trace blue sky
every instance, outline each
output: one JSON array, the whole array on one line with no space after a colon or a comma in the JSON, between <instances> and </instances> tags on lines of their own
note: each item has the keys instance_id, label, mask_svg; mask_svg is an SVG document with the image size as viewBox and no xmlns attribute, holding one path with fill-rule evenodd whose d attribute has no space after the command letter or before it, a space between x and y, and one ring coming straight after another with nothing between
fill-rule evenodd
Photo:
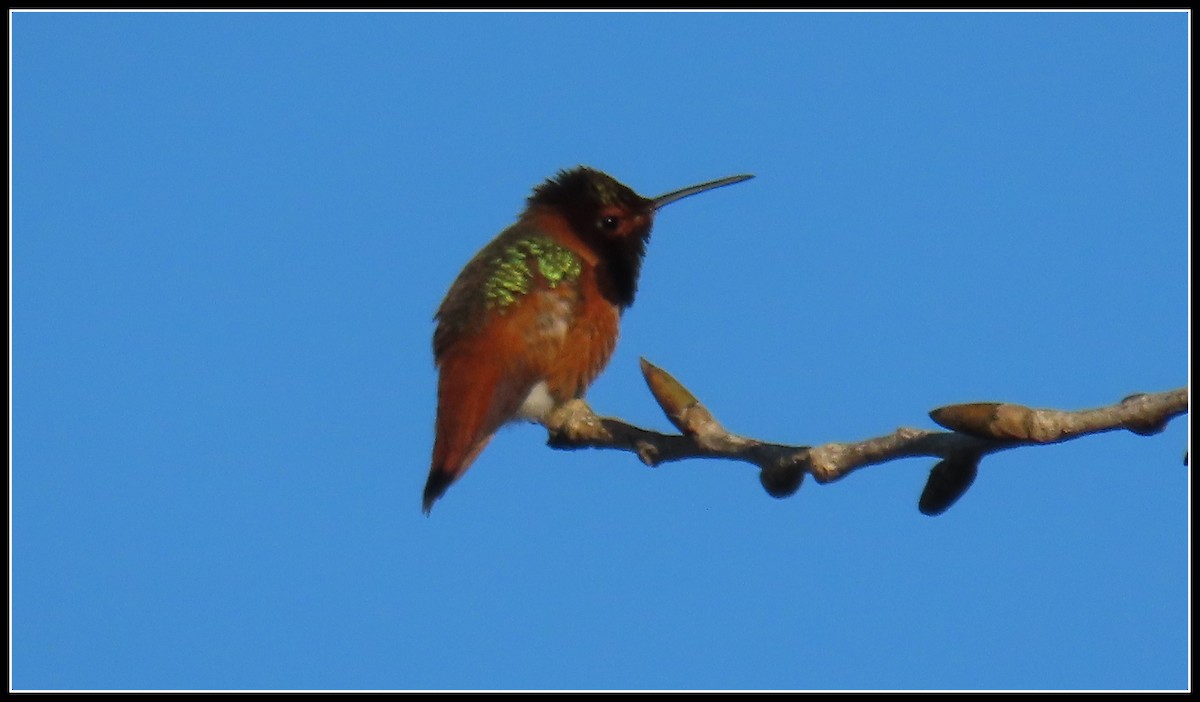
<instances>
[{"instance_id":1,"label":"blue sky","mask_svg":"<svg viewBox=\"0 0 1200 702\"><path fill-rule=\"evenodd\" d=\"M1075 410L1189 382L1188 19L1187 13L610 13L20 13L12 14L12 683L16 689L1181 689L1190 687L1188 419L1149 439L1120 432L987 458L973 489L943 517L923 517L915 505L933 460L897 461L776 501L745 464L701 460L648 469L624 452L554 452L537 426L507 428L426 519L420 508L435 415L431 314L464 262L517 214L532 187L559 169L588 163L648 196L728 174L756 173L754 180L675 204L661 212L616 355L588 396L598 412L669 430L637 372L641 355L678 376L734 431L796 445L865 439L905 426L933 428L925 413L943 404L991 399Z\"/></svg>"}]
</instances>

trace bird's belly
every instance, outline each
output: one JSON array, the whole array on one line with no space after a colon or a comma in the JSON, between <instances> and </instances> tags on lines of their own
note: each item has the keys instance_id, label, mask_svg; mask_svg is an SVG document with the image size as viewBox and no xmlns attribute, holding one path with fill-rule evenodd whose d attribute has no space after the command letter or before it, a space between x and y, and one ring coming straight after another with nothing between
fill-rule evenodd
<instances>
[{"instance_id":1,"label":"bird's belly","mask_svg":"<svg viewBox=\"0 0 1200 702\"><path fill-rule=\"evenodd\" d=\"M551 393L547 382L543 380L536 383L528 392L517 411L517 417L525 420L541 422L559 403Z\"/></svg>"}]
</instances>

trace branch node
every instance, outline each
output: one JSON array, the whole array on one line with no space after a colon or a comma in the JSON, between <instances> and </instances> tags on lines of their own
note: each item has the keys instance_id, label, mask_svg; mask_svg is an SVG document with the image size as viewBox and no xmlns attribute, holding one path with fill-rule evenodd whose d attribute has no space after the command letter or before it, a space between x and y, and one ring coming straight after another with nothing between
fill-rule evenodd
<instances>
[{"instance_id":1,"label":"branch node","mask_svg":"<svg viewBox=\"0 0 1200 702\"><path fill-rule=\"evenodd\" d=\"M1136 434L1144 436L1151 436L1164 431L1170 419L1170 415L1165 414L1158 416L1132 416L1123 423L1124 428ZM1148 396L1144 393L1136 393L1123 399L1120 404L1124 407L1129 407L1138 403Z\"/></svg>"},{"instance_id":2,"label":"branch node","mask_svg":"<svg viewBox=\"0 0 1200 702\"><path fill-rule=\"evenodd\" d=\"M843 453L843 444L830 443L811 448L808 452L808 462L807 469L818 483L825 484L836 480L844 475L844 471L840 467L840 457Z\"/></svg>"},{"instance_id":3,"label":"branch node","mask_svg":"<svg viewBox=\"0 0 1200 702\"><path fill-rule=\"evenodd\" d=\"M650 467L657 467L659 454L657 447L647 441L638 441L636 445L636 452L642 463Z\"/></svg>"}]
</instances>

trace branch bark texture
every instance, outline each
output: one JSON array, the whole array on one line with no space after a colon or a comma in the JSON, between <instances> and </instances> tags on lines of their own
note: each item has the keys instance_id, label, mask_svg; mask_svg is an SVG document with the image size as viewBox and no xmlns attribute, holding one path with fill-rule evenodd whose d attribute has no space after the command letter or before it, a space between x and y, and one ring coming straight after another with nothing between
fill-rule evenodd
<instances>
[{"instance_id":1,"label":"branch bark texture","mask_svg":"<svg viewBox=\"0 0 1200 702\"><path fill-rule=\"evenodd\" d=\"M1163 431L1171 419L1189 411L1187 387L1156 393L1138 393L1110 406L1076 411L1036 409L1013 403L972 403L952 405L932 410L930 417L949 431L900 428L886 435L855 442L832 442L814 446L790 445L771 443L729 432L677 379L642 359L642 372L657 402L680 434L667 434L641 428L615 418L599 417L583 400L575 400L556 410L545 421L551 447L561 449L595 448L634 452L647 466L694 458L712 458L742 461L759 467L762 485L770 494L781 498L795 493L807 473L820 483L834 482L858 469L904 458L929 457L941 459L933 468L918 506L924 514L942 514L972 485L983 456L1018 447L1061 442L1100 432L1124 430L1147 436Z\"/></svg>"}]
</instances>

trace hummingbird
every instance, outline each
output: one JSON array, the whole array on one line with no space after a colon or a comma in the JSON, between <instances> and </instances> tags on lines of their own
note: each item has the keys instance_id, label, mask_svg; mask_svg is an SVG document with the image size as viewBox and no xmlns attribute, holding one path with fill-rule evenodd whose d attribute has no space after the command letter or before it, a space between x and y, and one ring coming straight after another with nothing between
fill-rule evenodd
<instances>
[{"instance_id":1,"label":"hummingbird","mask_svg":"<svg viewBox=\"0 0 1200 702\"><path fill-rule=\"evenodd\" d=\"M433 351L438 374L437 411L431 467L423 494L423 511L428 515L434 502L468 469L501 426L514 421L541 421L564 402L581 397L607 364L617 344L621 314L632 305L656 211L685 197L751 179L753 175L736 175L687 187L649 199L603 172L582 166L562 171L534 188L516 222L485 245L463 268L436 312Z\"/></svg>"}]
</instances>

